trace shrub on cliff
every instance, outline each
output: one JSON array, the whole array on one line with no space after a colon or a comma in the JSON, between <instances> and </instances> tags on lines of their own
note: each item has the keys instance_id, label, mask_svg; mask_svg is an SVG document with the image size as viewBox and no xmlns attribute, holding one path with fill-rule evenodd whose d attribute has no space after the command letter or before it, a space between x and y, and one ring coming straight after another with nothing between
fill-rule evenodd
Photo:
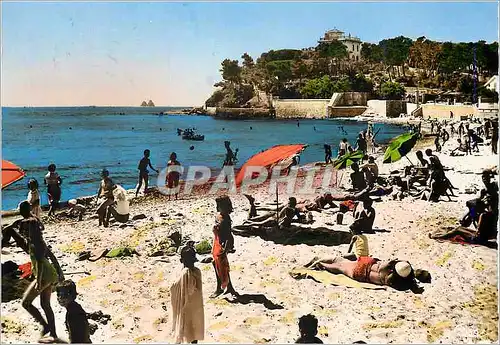
<instances>
[{"instance_id":1,"label":"shrub on cliff","mask_svg":"<svg viewBox=\"0 0 500 345\"><path fill-rule=\"evenodd\" d=\"M229 108L242 107L250 100L254 97L254 90L252 85L240 84L226 84L220 89L215 91L209 99L205 103L207 107L225 107Z\"/></svg>"}]
</instances>

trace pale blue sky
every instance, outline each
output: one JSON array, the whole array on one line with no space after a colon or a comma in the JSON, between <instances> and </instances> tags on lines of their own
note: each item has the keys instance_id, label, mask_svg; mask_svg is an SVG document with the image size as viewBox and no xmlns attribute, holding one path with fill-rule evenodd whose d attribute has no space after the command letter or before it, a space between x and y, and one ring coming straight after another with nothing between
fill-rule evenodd
<instances>
[{"instance_id":1,"label":"pale blue sky","mask_svg":"<svg viewBox=\"0 0 500 345\"><path fill-rule=\"evenodd\" d=\"M255 58L268 49L313 47L326 30L336 27L359 37L362 41L377 42L382 39L403 35L413 38L422 36L441 41L493 41L498 39L498 3L292 3L196 3L103 3L96 2L82 3L8 3L2 2L2 105L139 105L142 100L151 98L159 105L201 105L213 90L213 83L220 79L219 72L220 63L225 57L237 59L246 51Z\"/></svg>"}]
</instances>

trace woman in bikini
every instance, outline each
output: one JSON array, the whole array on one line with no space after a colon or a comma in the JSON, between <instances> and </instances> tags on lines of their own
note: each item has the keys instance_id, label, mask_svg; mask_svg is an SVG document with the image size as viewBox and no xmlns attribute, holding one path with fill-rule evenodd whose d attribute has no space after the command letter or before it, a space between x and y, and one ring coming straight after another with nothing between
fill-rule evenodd
<instances>
[{"instance_id":1,"label":"woman in bikini","mask_svg":"<svg viewBox=\"0 0 500 345\"><path fill-rule=\"evenodd\" d=\"M412 266L406 261L395 260L387 261L381 261L378 259L367 256L361 256L355 261L351 261L345 258L340 257L330 260L322 260L316 261L309 265L310 268L323 269L334 274L343 274L359 282L363 282L378 285L388 286L401 291L410 290L415 293L419 293L424 290L418 286L417 279L421 282L425 283L430 282L430 273L424 270L413 270Z\"/></svg>"}]
</instances>

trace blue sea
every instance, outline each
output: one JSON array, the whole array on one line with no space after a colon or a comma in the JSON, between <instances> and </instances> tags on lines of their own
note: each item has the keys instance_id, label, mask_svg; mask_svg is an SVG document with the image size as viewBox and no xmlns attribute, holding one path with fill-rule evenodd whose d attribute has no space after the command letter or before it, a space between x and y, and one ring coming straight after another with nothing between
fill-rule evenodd
<instances>
[{"instance_id":1,"label":"blue sea","mask_svg":"<svg viewBox=\"0 0 500 345\"><path fill-rule=\"evenodd\" d=\"M138 172L136 168L145 148L151 150L151 161L156 168L164 168L172 151L177 153L179 162L184 165L201 165L220 169L225 155L224 141L229 140L233 149L239 148L238 158L240 166L255 153L277 144L305 143L309 145L301 156L301 164L324 159L323 145L328 142L336 152L340 140L345 136L353 146L358 133L367 127L366 123L337 120L300 120L299 125L297 120L222 120L204 116L168 115L154 115L172 108L102 107L73 107L11 108L2 108L2 158L13 162L26 170L26 177L2 190L2 210L14 209L27 195L27 180L35 177L41 184L42 204L48 203L43 180L48 164L55 163L63 181L62 200L96 193L100 178L99 172L105 167L109 170L114 181L129 189L136 186ZM377 136L377 142L386 142L391 138L402 133L404 129L397 126L375 124L374 132L381 128ZM176 128L195 127L199 133L205 135L205 142L184 141L177 135ZM338 127L342 125L348 134L344 136ZM155 184L155 175L150 175L150 185ZM194 150L188 149L194 144Z\"/></svg>"}]
</instances>

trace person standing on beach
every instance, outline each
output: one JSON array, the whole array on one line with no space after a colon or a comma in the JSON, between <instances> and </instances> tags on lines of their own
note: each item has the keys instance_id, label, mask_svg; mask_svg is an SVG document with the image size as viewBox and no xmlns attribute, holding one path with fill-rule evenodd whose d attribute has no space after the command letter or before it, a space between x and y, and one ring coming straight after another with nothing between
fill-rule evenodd
<instances>
[{"instance_id":1,"label":"person standing on beach","mask_svg":"<svg viewBox=\"0 0 500 345\"><path fill-rule=\"evenodd\" d=\"M178 171L174 171L169 167L180 166L180 162L178 161L177 160L177 156L175 152L170 153L170 158L167 164L167 187L170 189L176 189L175 194L175 198L177 201L178 195L178 191L177 189L179 184L180 174ZM170 199L171 195L170 193L173 191L169 191L169 201Z\"/></svg>"},{"instance_id":2,"label":"person standing on beach","mask_svg":"<svg viewBox=\"0 0 500 345\"><path fill-rule=\"evenodd\" d=\"M155 169L152 165L149 156L150 158L150 151L151 150L147 149L144 152L144 156L140 161L138 167L139 173L139 177L138 186L136 192L136 198L142 186L142 185L143 180L145 184L145 188L144 191L146 192L148 188L149 178L149 171L147 170L148 166L157 173L159 173L159 171Z\"/></svg>"},{"instance_id":3,"label":"person standing on beach","mask_svg":"<svg viewBox=\"0 0 500 345\"><path fill-rule=\"evenodd\" d=\"M357 140L357 145L356 150L362 151L364 155L365 153L366 155L367 147L367 143L365 138L363 134L365 133L359 133Z\"/></svg>"},{"instance_id":4,"label":"person standing on beach","mask_svg":"<svg viewBox=\"0 0 500 345\"><path fill-rule=\"evenodd\" d=\"M339 146L338 157L340 157L346 154L347 152L347 148L349 145L346 138L343 138L340 143Z\"/></svg>"},{"instance_id":5,"label":"person standing on beach","mask_svg":"<svg viewBox=\"0 0 500 345\"><path fill-rule=\"evenodd\" d=\"M38 186L38 181L35 179L30 179L28 183L29 190L27 200L30 203L31 207L31 211L34 216L38 218L40 218L42 212L40 204L40 195L38 190L39 184Z\"/></svg>"},{"instance_id":6,"label":"person standing on beach","mask_svg":"<svg viewBox=\"0 0 500 345\"><path fill-rule=\"evenodd\" d=\"M103 169L101 173L102 178L98 192L97 193L96 200L97 202L102 195L104 199L98 206L97 211L99 218L99 226L103 225L107 228L108 224L106 221L106 218L108 210L108 207L114 203L114 196L113 194L114 184L112 180L109 176L109 172L107 169Z\"/></svg>"},{"instance_id":7,"label":"person standing on beach","mask_svg":"<svg viewBox=\"0 0 500 345\"><path fill-rule=\"evenodd\" d=\"M492 153L496 155L497 154L498 140L499 140L498 133L498 121L496 121L492 123L491 131L492 133L491 139Z\"/></svg>"},{"instance_id":8,"label":"person standing on beach","mask_svg":"<svg viewBox=\"0 0 500 345\"><path fill-rule=\"evenodd\" d=\"M235 252L234 247L234 238L231 229L231 221L230 214L233 210L231 201L228 196L223 196L216 199L218 215L217 214L216 223L213 229L214 239L212 248L213 262L214 269L216 274L217 284L216 291L209 297L214 298L224 293L225 288L226 292L236 296L237 294L231 282L229 273L230 269L227 254Z\"/></svg>"},{"instance_id":9,"label":"person standing on beach","mask_svg":"<svg viewBox=\"0 0 500 345\"><path fill-rule=\"evenodd\" d=\"M48 172L45 177L44 182L47 186L47 190L48 198L50 206L49 210L48 215L49 216L55 215L55 211L59 204L61 196L61 189L60 185L62 184L62 180L56 171L56 165L51 163L48 167Z\"/></svg>"},{"instance_id":10,"label":"person standing on beach","mask_svg":"<svg viewBox=\"0 0 500 345\"><path fill-rule=\"evenodd\" d=\"M171 295L172 317L172 329L176 343L198 343L199 340L204 340L204 333L205 329L204 320L204 311L202 285L202 275L200 269L194 266L197 260L195 249L192 244L193 243L189 243L181 249L180 260L184 267L178 280L173 283L170 289Z\"/></svg>"},{"instance_id":11,"label":"person standing on beach","mask_svg":"<svg viewBox=\"0 0 500 345\"><path fill-rule=\"evenodd\" d=\"M20 232L26 234L26 242L22 245L22 249L30 255L32 271L35 278L27 288L22 300L22 307L27 310L36 321L42 325L43 329L41 333L42 338L48 334L54 339L47 339L48 342L57 338L54 315L50 302L51 295L53 288L58 281L64 281L64 276L62 270L57 260L51 251L47 246L43 238L43 225L38 218L34 217L31 213L31 207L28 201L24 201L19 206L20 213L23 218L19 224ZM42 316L38 309L32 304L33 300L40 295L40 304L46 316L46 321Z\"/></svg>"},{"instance_id":12,"label":"person standing on beach","mask_svg":"<svg viewBox=\"0 0 500 345\"><path fill-rule=\"evenodd\" d=\"M332 153L332 149L330 145L326 143L324 144L325 160L325 164L327 164L331 163Z\"/></svg>"},{"instance_id":13,"label":"person standing on beach","mask_svg":"<svg viewBox=\"0 0 500 345\"><path fill-rule=\"evenodd\" d=\"M234 154L231 148L230 147L230 142L228 141L224 141L224 143L226 150L226 154L225 159L223 163L223 167L226 166L230 166L234 165Z\"/></svg>"}]
</instances>

